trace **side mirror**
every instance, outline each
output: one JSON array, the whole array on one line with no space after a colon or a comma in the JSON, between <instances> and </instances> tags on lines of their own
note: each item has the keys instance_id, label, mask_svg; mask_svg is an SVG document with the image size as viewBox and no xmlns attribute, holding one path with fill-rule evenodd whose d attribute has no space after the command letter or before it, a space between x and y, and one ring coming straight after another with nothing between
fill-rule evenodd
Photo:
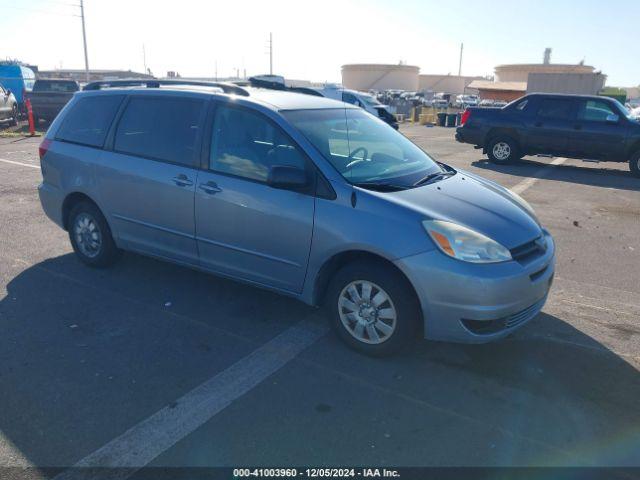
<instances>
[{"instance_id":1,"label":"side mirror","mask_svg":"<svg viewBox=\"0 0 640 480\"><path fill-rule=\"evenodd\" d=\"M608 123L618 123L619 121L619 116L614 114L609 114L608 116L607 114L606 121Z\"/></svg>"},{"instance_id":2,"label":"side mirror","mask_svg":"<svg viewBox=\"0 0 640 480\"><path fill-rule=\"evenodd\" d=\"M309 179L306 171L300 168L291 166L274 165L270 168L268 176L267 183L274 188L281 189L298 190L302 189L308 185Z\"/></svg>"},{"instance_id":3,"label":"side mirror","mask_svg":"<svg viewBox=\"0 0 640 480\"><path fill-rule=\"evenodd\" d=\"M12 93L10 89L8 89L4 92L6 92L6 96L10 96Z\"/></svg>"}]
</instances>

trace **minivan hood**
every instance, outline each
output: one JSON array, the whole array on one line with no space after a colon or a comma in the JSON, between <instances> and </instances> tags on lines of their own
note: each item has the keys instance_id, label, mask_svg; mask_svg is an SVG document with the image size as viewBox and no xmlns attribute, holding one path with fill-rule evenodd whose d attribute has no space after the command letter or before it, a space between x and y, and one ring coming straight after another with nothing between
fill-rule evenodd
<instances>
[{"instance_id":1,"label":"minivan hood","mask_svg":"<svg viewBox=\"0 0 640 480\"><path fill-rule=\"evenodd\" d=\"M542 231L536 220L501 186L466 172L458 171L455 175L421 187L383 194L393 201L422 214L425 219L445 220L465 226L483 234L510 249L528 242L540 236Z\"/></svg>"}]
</instances>

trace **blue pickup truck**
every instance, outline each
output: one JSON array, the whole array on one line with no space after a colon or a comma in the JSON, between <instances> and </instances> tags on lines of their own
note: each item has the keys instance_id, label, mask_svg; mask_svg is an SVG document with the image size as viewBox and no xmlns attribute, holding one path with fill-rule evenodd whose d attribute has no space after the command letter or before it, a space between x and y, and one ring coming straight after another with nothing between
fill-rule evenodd
<instances>
[{"instance_id":1,"label":"blue pickup truck","mask_svg":"<svg viewBox=\"0 0 640 480\"><path fill-rule=\"evenodd\" d=\"M640 122L618 101L607 97L593 96L548 94L529 94L501 108L468 108L462 116L461 125L456 132L456 140L474 145L484 151L492 162L502 164L516 161L527 155L544 154L577 159L628 162L633 175L640 177Z\"/></svg>"}]
</instances>

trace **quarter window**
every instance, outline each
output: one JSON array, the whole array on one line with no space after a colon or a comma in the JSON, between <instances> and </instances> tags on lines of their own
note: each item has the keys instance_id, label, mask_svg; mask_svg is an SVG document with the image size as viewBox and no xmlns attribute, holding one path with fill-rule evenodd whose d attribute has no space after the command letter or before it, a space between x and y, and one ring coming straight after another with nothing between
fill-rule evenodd
<instances>
[{"instance_id":1,"label":"quarter window","mask_svg":"<svg viewBox=\"0 0 640 480\"><path fill-rule=\"evenodd\" d=\"M197 140L203 113L204 102L196 99L186 98L133 97L128 103L119 123L115 137L114 150L123 153L156 159L189 166L193 166L195 162Z\"/></svg>"},{"instance_id":2,"label":"quarter window","mask_svg":"<svg viewBox=\"0 0 640 480\"><path fill-rule=\"evenodd\" d=\"M90 96L79 99L71 108L64 118L60 128L56 135L56 139L94 147L102 147L111 124L118 108L124 97L123 95L100 95L96 96Z\"/></svg>"},{"instance_id":3,"label":"quarter window","mask_svg":"<svg viewBox=\"0 0 640 480\"><path fill-rule=\"evenodd\" d=\"M537 113L538 117L555 120L570 120L572 116L573 103L571 100L557 99L550 98L552 99L543 99Z\"/></svg>"},{"instance_id":4,"label":"quarter window","mask_svg":"<svg viewBox=\"0 0 640 480\"><path fill-rule=\"evenodd\" d=\"M218 172L264 182L267 182L270 167L275 165L296 167L306 169L306 157L282 130L262 115L245 109L219 106L216 110L213 128L210 157L210 169Z\"/></svg>"},{"instance_id":5,"label":"quarter window","mask_svg":"<svg viewBox=\"0 0 640 480\"><path fill-rule=\"evenodd\" d=\"M588 121L605 122L608 116L613 115L619 115L613 109L609 103L601 100L589 100L585 102L581 102L580 108L578 114L578 118L581 120Z\"/></svg>"}]
</instances>

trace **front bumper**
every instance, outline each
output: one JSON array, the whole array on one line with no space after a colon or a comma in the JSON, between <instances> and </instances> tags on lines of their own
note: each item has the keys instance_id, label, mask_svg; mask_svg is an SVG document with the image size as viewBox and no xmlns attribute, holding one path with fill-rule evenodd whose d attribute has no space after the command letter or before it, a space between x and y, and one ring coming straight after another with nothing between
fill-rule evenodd
<instances>
[{"instance_id":1,"label":"front bumper","mask_svg":"<svg viewBox=\"0 0 640 480\"><path fill-rule=\"evenodd\" d=\"M537 316L545 303L555 270L555 247L552 237L545 231L544 236L547 246L546 252L525 264L514 261L491 264L473 264L453 259L436 250L396 260L396 264L410 280L419 298L423 315L425 338L429 339L465 343L484 343L504 337Z\"/></svg>"}]
</instances>

